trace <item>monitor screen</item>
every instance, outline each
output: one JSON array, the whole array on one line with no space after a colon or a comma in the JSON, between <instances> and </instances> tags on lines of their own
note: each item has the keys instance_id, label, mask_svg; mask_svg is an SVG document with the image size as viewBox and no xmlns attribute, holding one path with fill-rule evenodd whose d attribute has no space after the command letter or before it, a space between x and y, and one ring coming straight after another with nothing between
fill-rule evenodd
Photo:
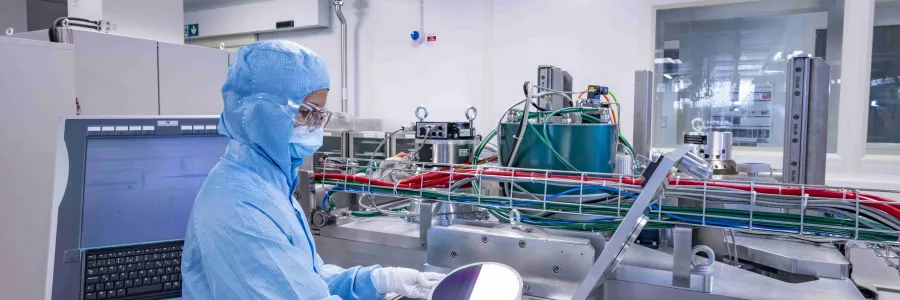
<instances>
[{"instance_id":1,"label":"monitor screen","mask_svg":"<svg viewBox=\"0 0 900 300\"><path fill-rule=\"evenodd\" d=\"M104 138L88 138L86 146L81 248L91 248L183 239L192 206L199 189L210 171L224 152L228 137L207 135L203 136L171 136Z\"/></svg>"}]
</instances>

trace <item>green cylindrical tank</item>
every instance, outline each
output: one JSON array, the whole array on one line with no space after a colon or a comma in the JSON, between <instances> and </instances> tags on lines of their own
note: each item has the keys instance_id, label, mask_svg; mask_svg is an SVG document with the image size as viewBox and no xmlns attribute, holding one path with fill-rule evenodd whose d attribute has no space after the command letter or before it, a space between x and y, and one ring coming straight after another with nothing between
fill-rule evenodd
<instances>
[{"instance_id":1,"label":"green cylindrical tank","mask_svg":"<svg viewBox=\"0 0 900 300\"><path fill-rule=\"evenodd\" d=\"M606 173L614 172L617 141L616 125L612 124L548 124L549 141L557 152L579 171ZM566 167L557 159L546 145L540 141L534 130L526 129L518 154L512 166L522 168L568 171ZM513 137L517 132L519 123L503 123L501 127L499 148L504 160L508 159L515 141ZM543 184L521 184L529 191L543 193ZM543 124L533 124L534 129L538 132L543 133ZM560 192L567 189L550 187L548 193Z\"/></svg>"}]
</instances>

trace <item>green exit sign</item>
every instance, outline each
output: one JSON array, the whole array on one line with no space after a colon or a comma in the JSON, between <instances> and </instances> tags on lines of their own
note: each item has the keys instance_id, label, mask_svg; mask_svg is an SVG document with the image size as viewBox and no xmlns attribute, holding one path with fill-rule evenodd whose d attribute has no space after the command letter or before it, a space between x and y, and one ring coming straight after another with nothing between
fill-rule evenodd
<instances>
[{"instance_id":1,"label":"green exit sign","mask_svg":"<svg viewBox=\"0 0 900 300\"><path fill-rule=\"evenodd\" d=\"M199 36L199 24L189 24L184 26L184 37L194 37Z\"/></svg>"}]
</instances>

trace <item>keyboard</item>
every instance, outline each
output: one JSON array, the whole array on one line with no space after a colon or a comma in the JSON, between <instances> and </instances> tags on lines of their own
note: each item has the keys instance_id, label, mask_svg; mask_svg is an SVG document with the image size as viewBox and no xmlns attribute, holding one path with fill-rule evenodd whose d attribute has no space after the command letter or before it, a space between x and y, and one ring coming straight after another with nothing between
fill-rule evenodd
<instances>
[{"instance_id":1,"label":"keyboard","mask_svg":"<svg viewBox=\"0 0 900 300\"><path fill-rule=\"evenodd\" d=\"M84 270L82 300L123 299L161 299L181 296L181 260L183 245L182 241L149 244L89 250L83 253Z\"/></svg>"}]
</instances>

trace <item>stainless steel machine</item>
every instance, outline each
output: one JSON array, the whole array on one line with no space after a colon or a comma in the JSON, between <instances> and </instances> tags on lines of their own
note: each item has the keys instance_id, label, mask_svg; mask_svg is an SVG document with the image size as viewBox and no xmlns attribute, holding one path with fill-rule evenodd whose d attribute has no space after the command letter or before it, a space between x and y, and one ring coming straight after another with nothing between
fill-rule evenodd
<instances>
[{"instance_id":1,"label":"stainless steel machine","mask_svg":"<svg viewBox=\"0 0 900 300\"><path fill-rule=\"evenodd\" d=\"M869 270L898 273L898 241L900 232L900 191L785 183L762 177L749 181L714 179L714 162L687 145L634 162L634 169L614 173L615 156L634 156L626 140L618 134L618 122L622 121L614 103L589 106L574 98L570 107L543 106L531 101L557 95L566 100L579 91L551 90L526 83L526 99L504 111L498 127L473 144L471 159L437 161L398 157L366 163L345 159L346 166L333 166L334 172L303 172L298 200L312 215L317 250L326 261L344 266L376 264L445 272L475 263L492 262L510 266L522 277L522 299L863 299L870 293L884 293L884 283L859 275ZM449 122L427 122L421 117L414 130L422 143L439 125L446 126ZM482 157L485 148L496 147L501 158ZM719 161L730 160L729 148L718 147ZM655 243L644 243L647 232L659 235ZM462 135L445 127L439 137ZM596 116L606 112L610 118L606 121ZM465 122L450 122L463 130ZM370 166L357 171L354 165Z\"/></svg>"}]
</instances>

